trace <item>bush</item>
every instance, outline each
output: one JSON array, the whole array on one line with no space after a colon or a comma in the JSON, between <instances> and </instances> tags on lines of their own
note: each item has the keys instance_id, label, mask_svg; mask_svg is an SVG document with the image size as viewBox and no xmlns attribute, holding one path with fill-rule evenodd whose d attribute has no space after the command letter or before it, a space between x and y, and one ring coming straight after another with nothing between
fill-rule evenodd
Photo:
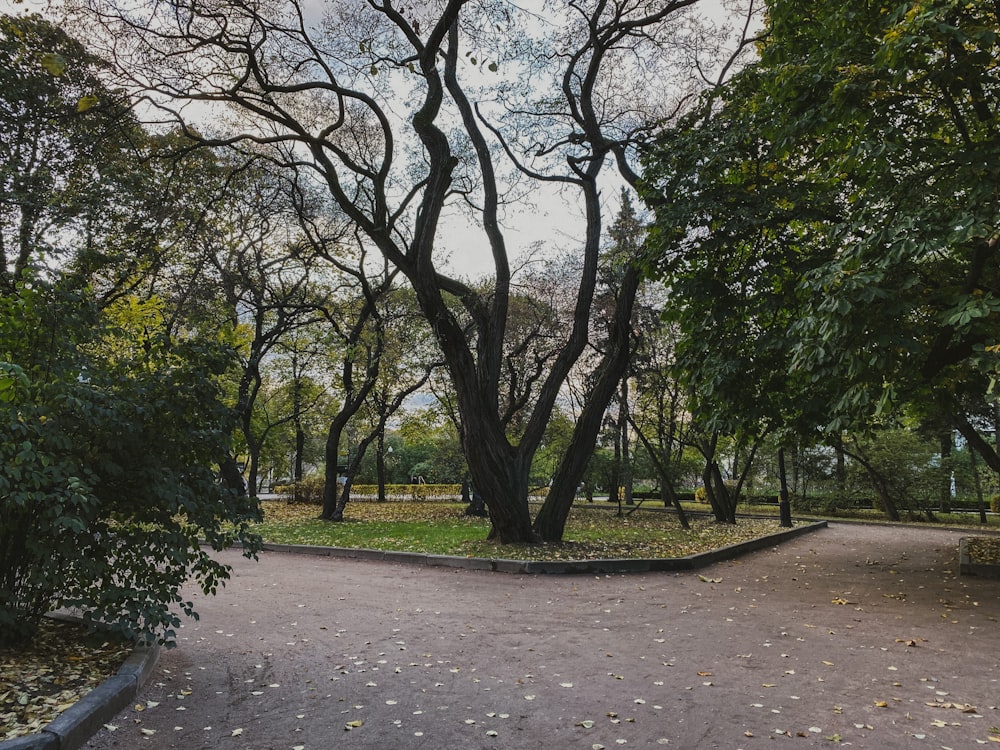
<instances>
[{"instance_id":1,"label":"bush","mask_svg":"<svg viewBox=\"0 0 1000 750\"><path fill-rule=\"evenodd\" d=\"M251 554L259 543L250 526L260 515L256 504L223 488L211 465L227 451L232 415L223 402L219 377L232 360L220 346L148 333L157 311L127 305L115 317L96 311L76 295L37 287L0 298L0 491L0 647L30 640L42 614L54 606L80 607L87 622L133 639L171 641L179 621L176 608L194 616L192 602L182 600L180 588L192 579L209 594L228 576L228 569L201 548L200 538L215 550L239 541Z\"/></svg>"},{"instance_id":2,"label":"bush","mask_svg":"<svg viewBox=\"0 0 1000 750\"><path fill-rule=\"evenodd\" d=\"M287 502L322 505L324 489L324 478L322 474L312 474L297 482L285 485L274 486L274 492Z\"/></svg>"},{"instance_id":3,"label":"bush","mask_svg":"<svg viewBox=\"0 0 1000 750\"><path fill-rule=\"evenodd\" d=\"M392 501L424 501L457 500L461 499L461 484L430 484L385 484L386 499ZM286 501L321 505L323 501L324 486L325 482L323 474L315 474L304 478L298 483L274 487L274 491ZM364 501L378 499L378 485L354 484L351 488L351 501Z\"/></svg>"},{"instance_id":4,"label":"bush","mask_svg":"<svg viewBox=\"0 0 1000 750\"><path fill-rule=\"evenodd\" d=\"M1000 495L996 495L991 498L990 503L990 510L994 513L1000 513Z\"/></svg>"}]
</instances>

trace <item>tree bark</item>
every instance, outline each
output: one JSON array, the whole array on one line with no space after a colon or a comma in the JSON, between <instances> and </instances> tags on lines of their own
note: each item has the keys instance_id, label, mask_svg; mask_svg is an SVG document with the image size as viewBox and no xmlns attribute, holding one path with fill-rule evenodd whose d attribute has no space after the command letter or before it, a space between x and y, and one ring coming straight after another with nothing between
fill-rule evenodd
<instances>
[{"instance_id":1,"label":"tree bark","mask_svg":"<svg viewBox=\"0 0 1000 750\"><path fill-rule=\"evenodd\" d=\"M778 462L780 489L780 500L779 504L780 514L780 526L791 529L792 525L789 491L786 472L785 452L783 447L779 447L778 452Z\"/></svg>"},{"instance_id":2,"label":"tree bark","mask_svg":"<svg viewBox=\"0 0 1000 750\"><path fill-rule=\"evenodd\" d=\"M953 443L953 436L951 430L949 429L940 435L941 469L942 470L941 483L939 489L939 512L944 513L950 512L951 496L952 467L951 463Z\"/></svg>"}]
</instances>

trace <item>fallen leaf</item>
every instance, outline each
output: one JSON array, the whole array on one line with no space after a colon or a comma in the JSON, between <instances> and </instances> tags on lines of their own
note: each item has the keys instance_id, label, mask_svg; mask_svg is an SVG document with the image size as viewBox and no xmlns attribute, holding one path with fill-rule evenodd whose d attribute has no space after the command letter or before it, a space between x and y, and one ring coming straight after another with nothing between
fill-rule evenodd
<instances>
[{"instance_id":1,"label":"fallen leaf","mask_svg":"<svg viewBox=\"0 0 1000 750\"><path fill-rule=\"evenodd\" d=\"M350 731L354 729L362 727L365 723L361 720L357 720L345 723L345 730Z\"/></svg>"},{"instance_id":2,"label":"fallen leaf","mask_svg":"<svg viewBox=\"0 0 1000 750\"><path fill-rule=\"evenodd\" d=\"M231 736L239 736L243 734L243 729L241 728L232 729Z\"/></svg>"}]
</instances>

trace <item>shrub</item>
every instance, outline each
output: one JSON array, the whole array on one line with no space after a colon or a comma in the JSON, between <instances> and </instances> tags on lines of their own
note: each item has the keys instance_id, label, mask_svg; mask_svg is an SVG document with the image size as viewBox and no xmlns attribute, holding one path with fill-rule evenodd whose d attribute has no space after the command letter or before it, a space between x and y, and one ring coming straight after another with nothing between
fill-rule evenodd
<instances>
[{"instance_id":1,"label":"shrub","mask_svg":"<svg viewBox=\"0 0 1000 750\"><path fill-rule=\"evenodd\" d=\"M171 641L179 621L176 608L194 616L193 604L182 599L180 590L191 578L208 594L228 576L228 569L201 548L200 538L215 550L240 541L251 554L259 542L249 529L260 513L257 505L226 490L218 481L211 462L225 455L231 424L231 411L224 406L220 377L232 359L220 346L150 334L147 327L156 310L120 309L118 319L96 311L76 295L37 287L0 298L0 489L0 646L30 640L42 613L57 605L81 608L87 621L134 639Z\"/></svg>"},{"instance_id":2,"label":"shrub","mask_svg":"<svg viewBox=\"0 0 1000 750\"><path fill-rule=\"evenodd\" d=\"M324 489L324 476L320 474L311 474L296 482L285 485L276 486L273 491L287 502L322 505Z\"/></svg>"}]
</instances>

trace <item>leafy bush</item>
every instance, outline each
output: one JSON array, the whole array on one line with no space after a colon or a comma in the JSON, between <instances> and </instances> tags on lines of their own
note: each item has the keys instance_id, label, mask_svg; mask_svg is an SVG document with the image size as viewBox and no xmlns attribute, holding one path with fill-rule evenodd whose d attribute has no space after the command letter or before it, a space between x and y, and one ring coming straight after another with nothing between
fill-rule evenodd
<instances>
[{"instance_id":1,"label":"leafy bush","mask_svg":"<svg viewBox=\"0 0 1000 750\"><path fill-rule=\"evenodd\" d=\"M323 474L313 474L305 477L300 481L274 487L274 492L287 502L292 502L323 505L324 479Z\"/></svg>"},{"instance_id":2,"label":"leafy bush","mask_svg":"<svg viewBox=\"0 0 1000 750\"><path fill-rule=\"evenodd\" d=\"M250 527L259 517L259 506L228 491L218 481L211 463L225 455L232 415L223 402L219 377L231 362L223 347L194 339L170 340L146 327L157 310L126 306L111 315L97 311L75 293L36 287L0 297L0 427L5 437L0 443L0 646L30 640L41 615L54 606L80 607L86 620L134 639L170 641L180 620L175 608L194 616L192 602L182 600L180 589L191 578L208 594L228 577L228 570L199 546L202 538L214 549L242 542L250 555L259 544Z\"/></svg>"}]
</instances>

